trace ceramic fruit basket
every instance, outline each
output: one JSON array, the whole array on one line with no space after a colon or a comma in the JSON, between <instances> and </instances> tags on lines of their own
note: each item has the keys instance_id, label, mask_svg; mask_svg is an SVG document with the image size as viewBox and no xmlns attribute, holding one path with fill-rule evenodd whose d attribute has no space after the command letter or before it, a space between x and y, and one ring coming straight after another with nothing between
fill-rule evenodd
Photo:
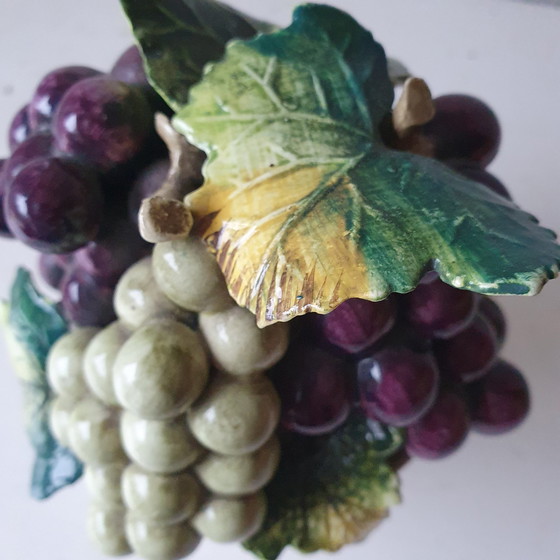
<instances>
[{"instance_id":1,"label":"ceramic fruit basket","mask_svg":"<svg viewBox=\"0 0 560 560\"><path fill-rule=\"evenodd\" d=\"M261 559L275 560L288 545L302 552L333 551L365 538L401 500L398 471L409 461L445 458L459 448L470 431L498 435L519 426L529 411L529 388L522 372L499 354L506 336L505 318L494 295L535 295L558 274L560 251L555 234L514 203L506 187L486 169L499 150L500 126L492 108L473 96L458 94L433 97L426 82L386 55L382 46L351 16L332 6L308 4L296 8L286 28L259 21L211 0L120 0L136 40L107 73L79 65L55 69L40 80L28 104L14 117L9 132L10 152L0 171L3 233L40 252L39 273L61 296L45 297L22 268L2 309L9 351L25 391L27 430L36 454L32 475L32 495L41 500L84 477L89 494L88 533L102 555L174 560L194 554L201 540L240 544Z\"/></svg>"}]
</instances>

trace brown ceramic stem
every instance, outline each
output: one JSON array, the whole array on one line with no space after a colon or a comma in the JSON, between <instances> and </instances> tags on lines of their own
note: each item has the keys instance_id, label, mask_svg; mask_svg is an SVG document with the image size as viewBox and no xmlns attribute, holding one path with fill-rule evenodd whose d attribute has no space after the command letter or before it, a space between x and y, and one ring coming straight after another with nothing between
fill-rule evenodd
<instances>
[{"instance_id":1,"label":"brown ceramic stem","mask_svg":"<svg viewBox=\"0 0 560 560\"><path fill-rule=\"evenodd\" d=\"M143 200L139 213L139 225L140 233L145 240L154 243L188 237L193 224L193 219L189 210L184 204L182 200L185 195L202 183L201 169L205 154L193 146L181 135L174 130L168 118L159 112L155 117L155 126L158 133L169 149L170 163L170 169L167 178L153 196Z\"/></svg>"}]
</instances>

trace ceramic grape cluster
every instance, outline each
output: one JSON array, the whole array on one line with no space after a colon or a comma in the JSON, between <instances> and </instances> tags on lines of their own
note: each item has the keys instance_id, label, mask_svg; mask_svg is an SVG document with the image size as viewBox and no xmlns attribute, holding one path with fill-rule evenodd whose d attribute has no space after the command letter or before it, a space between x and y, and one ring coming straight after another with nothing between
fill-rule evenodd
<instances>
[{"instance_id":1,"label":"ceramic grape cluster","mask_svg":"<svg viewBox=\"0 0 560 560\"><path fill-rule=\"evenodd\" d=\"M490 295L536 293L559 272L560 250L554 235L513 203L507 189L485 169L497 152L501 134L495 115L482 101L461 94L432 99L427 84L385 57L382 47L349 15L328 6L305 5L295 10L292 24L284 30L258 22L212 0L172 0L160 11L158 1L121 0L139 44L124 53L109 73L79 66L56 69L40 81L29 103L16 115L9 132L11 155L1 163L2 232L40 251L41 278L63 296L54 304L38 292L26 271L20 270L3 310L11 353L26 391L28 431L36 452L31 491L40 500L84 476L92 499L87 525L92 539L107 556L134 553L149 560L175 560L189 555L203 537L219 542L237 541L261 558L274 560L288 544L304 552L334 550L365 536L399 500L397 471L411 457L433 459L446 456L461 446L471 429L494 435L512 429L524 419L530 405L527 385L519 370L498 357L506 331L504 316Z\"/></svg>"}]
</instances>

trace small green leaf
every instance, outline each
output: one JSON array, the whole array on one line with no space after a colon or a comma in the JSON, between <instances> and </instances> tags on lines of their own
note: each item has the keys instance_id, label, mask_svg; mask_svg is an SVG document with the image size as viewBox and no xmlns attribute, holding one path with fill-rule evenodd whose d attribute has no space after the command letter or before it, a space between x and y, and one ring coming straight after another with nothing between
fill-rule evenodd
<instances>
[{"instance_id":1,"label":"small green leaf","mask_svg":"<svg viewBox=\"0 0 560 560\"><path fill-rule=\"evenodd\" d=\"M245 547L259 557L268 560L275 560L286 546L291 545L303 552L322 550L334 551L349 543L361 539L387 515L387 508L399 502L397 476L384 461L398 450L403 441L401 433L393 429L380 430L378 425L370 425L359 415L350 418L342 428L328 436L317 438L302 438L297 436L285 442L282 448L282 458L278 472L267 488L268 512L263 527L259 533L244 543Z\"/></svg>"},{"instance_id":2,"label":"small green leaf","mask_svg":"<svg viewBox=\"0 0 560 560\"><path fill-rule=\"evenodd\" d=\"M32 496L37 499L45 499L58 490L76 481L82 474L83 466L69 450L59 445L51 432L48 421L48 412L52 394L47 380L45 368L47 355L54 342L68 330L67 324L54 305L44 298L34 287L29 274L25 269L19 269L12 289L9 303L3 303L1 310L8 350L13 365L22 383L24 394L24 412L27 435L36 453L36 458L32 473L31 488Z\"/></svg>"},{"instance_id":3,"label":"small green leaf","mask_svg":"<svg viewBox=\"0 0 560 560\"><path fill-rule=\"evenodd\" d=\"M132 26L133 31L140 45L147 67L148 76L153 86L173 109L177 110L187 102L189 88L200 79L205 64L211 61L219 60L223 55L226 43L233 38L250 38L257 32L267 32L274 28L270 25L250 18L225 5L212 0L121 0L121 4Z\"/></svg>"},{"instance_id":4,"label":"small green leaf","mask_svg":"<svg viewBox=\"0 0 560 560\"><path fill-rule=\"evenodd\" d=\"M214 64L191 92L190 103L175 116L174 126L208 154L204 185L186 198L195 218L195 229L213 248L234 300L255 313L260 326L310 312L327 313L349 297L378 300L414 289L424 272L432 266L444 281L459 288L490 294L536 294L558 271L560 252L553 232L539 226L536 219L480 184L467 180L435 160L388 149L382 142L377 126L391 111L390 83L383 49L351 17L333 8L309 4L296 10L293 24L287 29L247 41L232 41L223 60Z\"/></svg>"}]
</instances>

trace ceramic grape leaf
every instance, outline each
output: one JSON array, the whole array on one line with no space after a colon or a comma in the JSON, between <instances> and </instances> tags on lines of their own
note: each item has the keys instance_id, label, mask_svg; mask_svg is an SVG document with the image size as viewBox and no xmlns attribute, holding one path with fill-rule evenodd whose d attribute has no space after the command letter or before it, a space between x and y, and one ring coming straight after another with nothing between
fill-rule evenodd
<instances>
[{"instance_id":1,"label":"ceramic grape leaf","mask_svg":"<svg viewBox=\"0 0 560 560\"><path fill-rule=\"evenodd\" d=\"M54 305L37 292L27 271L20 269L12 287L10 301L2 306L3 321L9 354L15 370L23 385L26 429L28 436L35 451L36 457L32 473L31 492L36 499L45 499L58 490L74 482L81 476L83 469L81 462L66 448L61 446L56 440L50 430L48 419L49 404L53 396L47 380L45 368L48 351L57 339L68 330L67 324Z\"/></svg>"},{"instance_id":2,"label":"ceramic grape leaf","mask_svg":"<svg viewBox=\"0 0 560 560\"><path fill-rule=\"evenodd\" d=\"M334 551L365 536L386 516L389 506L399 503L398 478L385 461L402 445L402 436L399 431L378 425L370 427L363 417L357 415L350 418L343 427L327 436L307 438L295 436L283 443L279 470L267 488L268 512L262 529L243 545L264 560L275 560L286 546L290 545L304 552L323 550Z\"/></svg>"},{"instance_id":3,"label":"ceramic grape leaf","mask_svg":"<svg viewBox=\"0 0 560 560\"><path fill-rule=\"evenodd\" d=\"M225 45L232 38L250 38L258 31L272 31L272 26L243 15L230 7L211 0L121 0L121 4L131 23L135 36L139 43L144 57L148 62L148 76L154 87L174 110L187 103L189 87L200 79L204 65L209 61L218 60L223 56Z\"/></svg>"},{"instance_id":4,"label":"ceramic grape leaf","mask_svg":"<svg viewBox=\"0 0 560 560\"><path fill-rule=\"evenodd\" d=\"M223 60L210 66L201 81L191 89L190 102L175 117L174 126L208 154L204 185L185 199L197 220L197 231L213 247L233 298L256 314L260 326L311 311L325 314L350 297L380 300L392 293L412 291L425 271L433 267L444 281L457 287L490 294L536 294L547 279L557 275L560 250L552 231L539 227L535 218L479 184L463 178L435 160L388 149L381 141L377 125L392 111L384 49L349 16L331 7L306 4L295 11L293 24L285 30L246 41L230 42Z\"/></svg>"}]
</instances>

